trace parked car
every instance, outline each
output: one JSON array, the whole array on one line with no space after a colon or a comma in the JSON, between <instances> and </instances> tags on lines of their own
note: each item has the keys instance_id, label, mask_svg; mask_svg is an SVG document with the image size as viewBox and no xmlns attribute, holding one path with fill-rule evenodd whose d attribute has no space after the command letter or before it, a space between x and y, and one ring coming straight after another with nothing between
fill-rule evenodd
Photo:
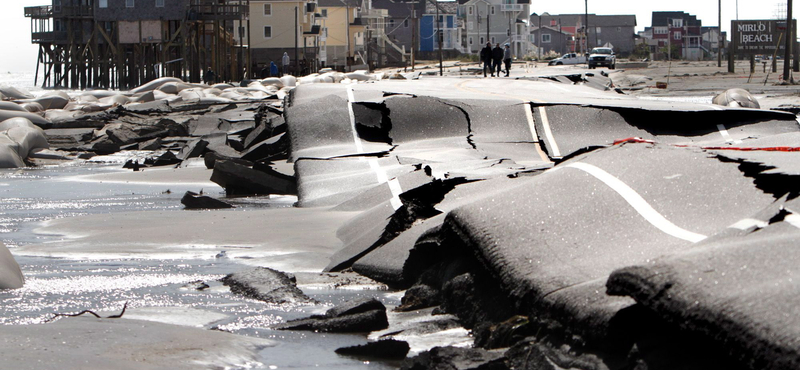
<instances>
[{"instance_id":1,"label":"parked car","mask_svg":"<svg viewBox=\"0 0 800 370\"><path fill-rule=\"evenodd\" d=\"M615 54L611 48L598 47L591 50L588 62L588 67L591 69L595 68L598 66L605 66L611 69L615 69L616 65L616 58Z\"/></svg>"},{"instance_id":2,"label":"parked car","mask_svg":"<svg viewBox=\"0 0 800 370\"><path fill-rule=\"evenodd\" d=\"M567 53L560 57L550 61L547 65L568 65L581 64L586 63L586 57L575 53Z\"/></svg>"}]
</instances>

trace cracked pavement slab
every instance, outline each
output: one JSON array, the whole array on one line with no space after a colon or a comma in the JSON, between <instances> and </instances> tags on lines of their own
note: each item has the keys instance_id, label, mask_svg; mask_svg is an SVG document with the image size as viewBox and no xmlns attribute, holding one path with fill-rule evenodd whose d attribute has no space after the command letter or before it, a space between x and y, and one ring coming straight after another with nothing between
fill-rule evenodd
<instances>
[{"instance_id":1,"label":"cracked pavement slab","mask_svg":"<svg viewBox=\"0 0 800 370\"><path fill-rule=\"evenodd\" d=\"M355 271L393 286L406 287L416 283L425 268L447 269L447 260L474 259L477 263L462 265L483 271L480 283L506 295L515 311L555 322L589 348L613 342L622 347L635 342L632 324L646 316L635 293L605 294L608 276L629 266L651 266L656 261L666 261L727 238L752 238L744 231L730 226L786 199L785 193L798 194L793 150L762 150L774 147L793 147L800 129L793 114L680 102L641 100L572 83L567 77L553 81L495 81L477 79L437 79L435 84L410 84L393 81L332 87L299 86L287 112L289 131L298 119L297 135L311 135L292 143L301 206L332 206L336 209L362 212L337 231L344 247L332 257L328 270L352 267ZM436 212L421 218L409 213L409 194L424 189L436 180L465 179L440 197L421 202ZM676 319L657 326L666 331L680 321ZM676 313L688 308L676 304Z\"/></svg>"}]
</instances>

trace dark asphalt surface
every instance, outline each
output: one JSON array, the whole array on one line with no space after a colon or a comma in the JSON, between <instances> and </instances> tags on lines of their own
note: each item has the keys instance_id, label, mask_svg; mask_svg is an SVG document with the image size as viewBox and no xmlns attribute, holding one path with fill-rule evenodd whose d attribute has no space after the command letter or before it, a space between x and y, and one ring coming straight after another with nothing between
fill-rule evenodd
<instances>
[{"instance_id":1,"label":"dark asphalt surface","mask_svg":"<svg viewBox=\"0 0 800 370\"><path fill-rule=\"evenodd\" d=\"M420 84L392 81L344 86L298 86L286 111L301 206L332 206L338 210L362 212L338 231L344 247L333 257L328 269L352 268L358 272L395 286L413 285L419 271L410 271L407 263L420 238L435 232L458 254L451 258L474 258L503 292L519 305L519 314L548 316L591 342L607 341L620 333L611 333L614 319L636 307L645 306L674 326L742 353L737 359L752 368L797 367L800 323L786 315L800 302L796 284L800 254L790 247L798 235L790 201L799 191L796 146L800 128L793 115L770 111L739 109L691 103L638 100L614 93L552 81L434 79ZM446 190L427 189L434 180L461 181ZM619 145L616 140L638 138Z\"/></svg>"}]
</instances>

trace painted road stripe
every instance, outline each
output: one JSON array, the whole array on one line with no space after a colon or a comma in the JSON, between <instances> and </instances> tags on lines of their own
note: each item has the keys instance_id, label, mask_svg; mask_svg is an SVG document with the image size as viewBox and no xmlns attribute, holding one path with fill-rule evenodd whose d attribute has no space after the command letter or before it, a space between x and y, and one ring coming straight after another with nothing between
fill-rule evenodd
<instances>
[{"instance_id":1,"label":"painted road stripe","mask_svg":"<svg viewBox=\"0 0 800 370\"><path fill-rule=\"evenodd\" d=\"M743 142L740 140L733 139L728 132L726 128L723 124L717 124L717 126L718 130L725 140L730 143L739 144Z\"/></svg>"},{"instance_id":2,"label":"painted road stripe","mask_svg":"<svg viewBox=\"0 0 800 370\"><path fill-rule=\"evenodd\" d=\"M560 158L561 154L559 149L553 137L546 111L545 107L538 107L540 115L542 119L542 124L544 128L544 132L548 145L552 152L551 155L555 158Z\"/></svg>"},{"instance_id":3,"label":"painted road stripe","mask_svg":"<svg viewBox=\"0 0 800 370\"><path fill-rule=\"evenodd\" d=\"M529 129L532 135L533 142L539 142L538 134L536 130L532 112L531 103L526 101L523 105L526 119L528 124Z\"/></svg>"},{"instance_id":4,"label":"painted road stripe","mask_svg":"<svg viewBox=\"0 0 800 370\"><path fill-rule=\"evenodd\" d=\"M701 241L707 236L686 230L672 223L659 213L643 198L634 190L617 178L602 169L587 163L577 162L565 166L572 168L579 169L597 178L619 194L646 220L663 232L675 237L695 243Z\"/></svg>"},{"instance_id":5,"label":"painted road stripe","mask_svg":"<svg viewBox=\"0 0 800 370\"><path fill-rule=\"evenodd\" d=\"M486 95L498 96L520 100L527 104L531 102L545 103L545 101L533 98L529 98L508 94L497 93L473 89L465 85L469 82L474 81L469 79L456 84L456 88L465 91ZM552 162L546 153L545 154L538 139L535 127L531 130L534 137L534 141L540 145L536 145L536 150L543 162ZM531 116L529 123L533 120L533 117Z\"/></svg>"},{"instance_id":6,"label":"painted road stripe","mask_svg":"<svg viewBox=\"0 0 800 370\"><path fill-rule=\"evenodd\" d=\"M363 153L363 147L360 139L357 134L356 127L354 112L352 105L355 99L353 90L352 85L348 85L346 90L347 92L348 104L347 106L351 125L351 129L357 153Z\"/></svg>"},{"instance_id":7,"label":"painted road stripe","mask_svg":"<svg viewBox=\"0 0 800 370\"><path fill-rule=\"evenodd\" d=\"M396 178L389 180L386 171L381 167L376 158L369 158L367 160L371 170L375 173L379 184L387 183L391 193L390 203L395 211L403 205L398 196L403 192L399 182ZM363 147L357 133L354 112L352 105L355 99L352 85L347 86L348 110L351 125L351 129L357 153L360 154L364 152ZM363 156L359 158L363 161Z\"/></svg>"},{"instance_id":8,"label":"painted road stripe","mask_svg":"<svg viewBox=\"0 0 800 370\"><path fill-rule=\"evenodd\" d=\"M566 92L570 92L571 91L555 83L547 83L553 87Z\"/></svg>"},{"instance_id":9,"label":"painted road stripe","mask_svg":"<svg viewBox=\"0 0 800 370\"><path fill-rule=\"evenodd\" d=\"M753 228L763 228L768 226L768 222L760 220L749 218L745 218L729 226L729 228L733 228L744 231Z\"/></svg>"},{"instance_id":10,"label":"painted road stripe","mask_svg":"<svg viewBox=\"0 0 800 370\"><path fill-rule=\"evenodd\" d=\"M793 213L789 214L784 217L784 221L787 222L793 226L797 227L795 228L800 228L800 215Z\"/></svg>"}]
</instances>

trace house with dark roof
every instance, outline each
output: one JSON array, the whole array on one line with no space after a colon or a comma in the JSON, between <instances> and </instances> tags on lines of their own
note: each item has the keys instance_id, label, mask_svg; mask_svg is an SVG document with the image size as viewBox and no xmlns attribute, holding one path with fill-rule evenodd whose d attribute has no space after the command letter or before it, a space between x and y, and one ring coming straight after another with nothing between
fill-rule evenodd
<instances>
[{"instance_id":1,"label":"house with dark roof","mask_svg":"<svg viewBox=\"0 0 800 370\"><path fill-rule=\"evenodd\" d=\"M668 50L667 59L677 57L688 60L703 60L705 52L702 47L702 21L695 16L681 11L654 11L652 14L652 37L657 43L659 50Z\"/></svg>"},{"instance_id":2,"label":"house with dark roof","mask_svg":"<svg viewBox=\"0 0 800 370\"><path fill-rule=\"evenodd\" d=\"M574 41L568 45L569 51L579 53L587 51L594 47L604 46L613 48L618 55L626 56L634 51L637 21L635 15L606 15L588 14L588 32L585 40L581 37L586 23L586 14L553 14L543 13L541 16L535 13L530 16L530 23L532 27L550 27L567 33L573 36ZM543 46L540 39L538 44L532 40L537 46Z\"/></svg>"},{"instance_id":3,"label":"house with dark roof","mask_svg":"<svg viewBox=\"0 0 800 370\"><path fill-rule=\"evenodd\" d=\"M574 41L573 35L558 28L558 27L543 26L541 27L532 27L531 32L531 42L539 47L536 51L537 57L545 55L552 52L562 55L571 52L570 47Z\"/></svg>"},{"instance_id":4,"label":"house with dark roof","mask_svg":"<svg viewBox=\"0 0 800 370\"><path fill-rule=\"evenodd\" d=\"M419 21L425 11L425 1L421 0L371 0L372 7L376 9L385 9L388 13L384 27L384 31L388 39L392 41L393 43L410 52L412 48L412 35L415 23Z\"/></svg>"}]
</instances>

